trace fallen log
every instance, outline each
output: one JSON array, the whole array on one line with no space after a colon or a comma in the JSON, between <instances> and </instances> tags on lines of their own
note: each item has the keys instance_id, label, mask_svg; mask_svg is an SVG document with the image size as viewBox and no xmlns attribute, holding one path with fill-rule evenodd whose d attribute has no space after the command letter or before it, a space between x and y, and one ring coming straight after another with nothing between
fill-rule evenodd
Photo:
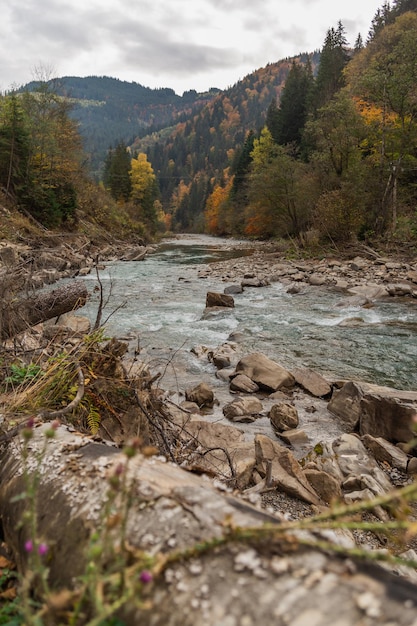
<instances>
[{"instance_id":1,"label":"fallen log","mask_svg":"<svg viewBox=\"0 0 417 626\"><path fill-rule=\"evenodd\" d=\"M28 568L27 542L31 539L28 527L21 523L31 504L20 495L27 491L27 478L37 481L37 534L48 547L49 582L54 590L76 588L89 561L91 567L98 567L99 553L91 553L91 535L104 533L104 546L123 537L129 548L129 559L120 565L128 572L124 586L140 581L137 594L124 603L121 599L114 614L127 626L203 626L273 624L280 626L312 624L350 626L365 625L416 626L417 586L405 579L377 566L356 561L313 544L320 539L320 533L281 534L279 538L252 532L253 527L268 526L278 530L282 524L280 518L219 489L207 478L195 475L159 458L146 458L138 452L133 458L114 447L93 441L62 426L56 429L55 438L47 439L47 424L33 429L30 439L20 436L13 439L0 455L0 515L5 539L13 551L23 576ZM134 559L143 559L144 554L163 564L152 573L135 569ZM45 607L45 624L67 623L55 611L58 603L51 600ZM128 492L129 514L125 524L118 517L123 508L114 507ZM343 544L333 535L334 546L343 551ZM101 594L112 585L108 584L97 587ZM111 563L121 561L119 551ZM101 517L107 508L107 518Z\"/></svg>"},{"instance_id":2,"label":"fallen log","mask_svg":"<svg viewBox=\"0 0 417 626\"><path fill-rule=\"evenodd\" d=\"M0 333L1 339L6 339L14 336L30 327L47 320L77 309L85 305L88 295L87 289L85 283L81 281L74 281L47 292L38 293L28 298L24 298L8 303L3 301L1 307L1 324Z\"/></svg>"}]
</instances>

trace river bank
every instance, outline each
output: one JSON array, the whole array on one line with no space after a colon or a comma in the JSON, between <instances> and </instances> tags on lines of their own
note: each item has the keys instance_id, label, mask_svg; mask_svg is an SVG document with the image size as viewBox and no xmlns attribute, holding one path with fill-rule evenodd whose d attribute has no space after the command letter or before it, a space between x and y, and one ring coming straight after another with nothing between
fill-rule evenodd
<instances>
[{"instance_id":1,"label":"river bank","mask_svg":"<svg viewBox=\"0 0 417 626\"><path fill-rule=\"evenodd\" d=\"M299 353L297 366L282 349L285 316L307 302L307 310L332 292L331 307L338 325L327 325L332 337L343 320L347 330L365 329L361 345L365 345L371 329L366 316L375 308L379 315L385 301L415 310L415 262L355 256L343 259L289 260L268 245L252 250L247 243L225 242L221 252L205 240L194 256L166 242L151 248L110 248L98 252L86 242L85 251L77 247L77 264L54 269L66 282L81 278L88 287L93 310L107 288L113 291L113 339L106 338L107 330L90 334L92 317L83 309L37 326L3 346L3 436L3 461L11 471L2 489L3 514L10 543L16 553L23 551L22 540L14 531L22 510L16 505L11 515L6 499L13 491L20 430L34 414L37 437L42 442L43 422L59 419L57 448L48 444L52 460L41 472L45 493L40 512L43 533L52 546L58 534L54 521L62 510L48 494L60 493L57 501L67 503L79 525L76 500L85 497L85 479L106 481L113 456L135 440L142 474L137 486L138 510L132 539L139 550L148 553L176 549L176 536L154 534L155 523L166 529L172 511L186 511L193 523L204 518L203 537L226 526L219 524L220 507L213 523L206 507L207 488L249 515L278 524L301 520L342 504L358 522L358 529L327 531L326 539L342 550L387 551L417 561L414 533L387 536L359 527L362 522L386 524L395 522L395 513L383 501L394 488L413 488L417 464L412 444L417 412L417 392L411 383L408 390L373 385L358 378L325 375L319 364L319 353L311 356L314 321L308 314L301 334L290 338L290 349ZM60 551L53 557L54 572L63 571L61 554L70 553L73 537L59 536ZM67 246L35 252L44 262L65 257ZM9 381L33 364L40 368L38 380ZM399 346L416 332L411 323L400 319ZM414 501L400 509L411 528L417 517ZM417 570L390 564L389 569L415 582ZM168 344L165 326L183 325L172 346ZM207 291L223 295L228 306L210 306ZM255 322L264 314L274 322L271 331L259 330ZM322 360L341 346L326 338ZM269 355L272 338L276 340L283 359ZM264 350L252 350L253 341L262 333ZM124 297L128 300L121 322L116 315ZM286 306L281 326L276 325L277 315ZM271 298L277 305L270 315L266 309ZM142 523L150 511L153 519L147 527ZM210 338L209 344L195 342L196 337ZM193 309L181 308L187 296ZM251 317L239 318L249 305ZM11 371L6 359L21 367ZM17 250L11 253L13 263L20 258ZM339 317L337 303L343 303L343 315ZM319 325L325 313L318 307ZM185 245L196 246L192 236ZM82 524L92 522L88 514ZM397 329L398 321L387 328Z\"/></svg>"}]
</instances>

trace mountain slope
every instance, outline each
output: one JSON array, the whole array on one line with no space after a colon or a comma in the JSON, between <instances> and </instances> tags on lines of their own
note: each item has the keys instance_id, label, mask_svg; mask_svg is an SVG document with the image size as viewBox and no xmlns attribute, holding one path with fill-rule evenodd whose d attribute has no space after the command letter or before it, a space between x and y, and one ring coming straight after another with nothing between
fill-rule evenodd
<instances>
[{"instance_id":1,"label":"mountain slope","mask_svg":"<svg viewBox=\"0 0 417 626\"><path fill-rule=\"evenodd\" d=\"M194 91L186 92L180 97L170 88L152 89L133 82L122 81L116 78L92 76L83 78L71 76L66 76L53 81L53 90L59 95L67 97L73 106L71 116L79 122L81 134L84 140L84 147L89 159L92 173L100 177L103 163L108 149L120 142L132 143L137 136L146 132L153 127L158 128L171 125L184 116L188 116L200 108L218 93L216 88L205 94L199 94ZM31 91L36 89L38 83L32 82L25 86L24 90Z\"/></svg>"},{"instance_id":2,"label":"mountain slope","mask_svg":"<svg viewBox=\"0 0 417 626\"><path fill-rule=\"evenodd\" d=\"M158 133L142 138L138 138L131 146L136 150L146 152L158 178L163 205L166 211L174 211L174 222L180 230L198 229L207 196L212 191L213 183L221 179L227 169L231 167L243 144L249 131L257 133L264 124L268 109L273 99L278 100L294 58L287 58L253 72L227 90L218 94L196 113L175 126L169 133ZM318 66L319 52L311 54L303 54L295 58L302 63L310 61L313 71Z\"/></svg>"}]
</instances>

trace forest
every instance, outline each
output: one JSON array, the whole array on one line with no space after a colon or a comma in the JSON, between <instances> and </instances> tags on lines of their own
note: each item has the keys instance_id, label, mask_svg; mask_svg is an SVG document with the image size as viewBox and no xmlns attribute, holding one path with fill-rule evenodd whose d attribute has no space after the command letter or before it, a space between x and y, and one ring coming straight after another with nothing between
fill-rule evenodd
<instances>
[{"instance_id":1,"label":"forest","mask_svg":"<svg viewBox=\"0 0 417 626\"><path fill-rule=\"evenodd\" d=\"M227 90L198 94L192 90L179 96L169 89L152 90L140 85L103 77L54 79L45 75L22 89L0 95L0 185L6 197L46 228L78 229L81 217L87 214L101 224L117 224L121 232L151 237L162 231L196 232L261 239L290 238L302 245L382 237L414 241L417 235L416 194L417 123L417 0L396 0L384 3L373 18L366 40L359 34L353 46L348 43L342 22L328 29L322 49L270 64L245 77Z\"/></svg>"}]
</instances>

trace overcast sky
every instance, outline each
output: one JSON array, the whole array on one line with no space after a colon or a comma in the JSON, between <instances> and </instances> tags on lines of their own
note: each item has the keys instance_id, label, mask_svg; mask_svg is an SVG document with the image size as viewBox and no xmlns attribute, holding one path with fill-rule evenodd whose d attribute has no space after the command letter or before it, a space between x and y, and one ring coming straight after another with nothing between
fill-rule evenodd
<instances>
[{"instance_id":1,"label":"overcast sky","mask_svg":"<svg viewBox=\"0 0 417 626\"><path fill-rule=\"evenodd\" d=\"M39 75L39 68L55 77L72 76L106 75L152 87L171 87L180 95L186 90L204 91L212 87L227 88L254 70L300 52L311 52L322 47L327 30L342 20L349 43L353 45L359 31L366 40L372 18L384 0L47 0L0 0L0 59L0 91L23 85Z\"/></svg>"}]
</instances>

